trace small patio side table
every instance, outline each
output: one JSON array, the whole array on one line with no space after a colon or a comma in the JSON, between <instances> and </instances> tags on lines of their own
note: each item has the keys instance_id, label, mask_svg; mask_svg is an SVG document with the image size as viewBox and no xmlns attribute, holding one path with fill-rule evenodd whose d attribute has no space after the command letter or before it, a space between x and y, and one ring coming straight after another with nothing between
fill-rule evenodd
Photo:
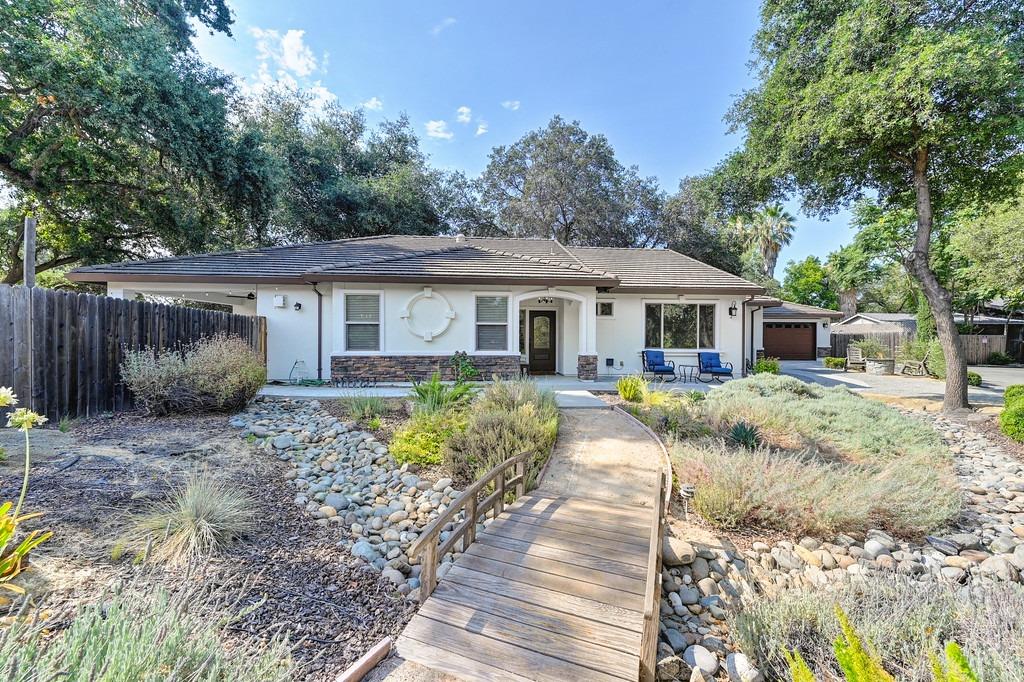
<instances>
[{"instance_id":1,"label":"small patio side table","mask_svg":"<svg viewBox=\"0 0 1024 682\"><path fill-rule=\"evenodd\" d=\"M679 365L677 368L677 375L686 383L692 383L696 382L696 378L699 367L695 365Z\"/></svg>"}]
</instances>

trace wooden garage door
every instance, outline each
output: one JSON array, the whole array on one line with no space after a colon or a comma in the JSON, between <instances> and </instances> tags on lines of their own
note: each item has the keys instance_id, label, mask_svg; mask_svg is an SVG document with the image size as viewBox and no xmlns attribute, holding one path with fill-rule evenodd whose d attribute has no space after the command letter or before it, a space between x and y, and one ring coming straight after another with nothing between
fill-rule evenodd
<instances>
[{"instance_id":1,"label":"wooden garage door","mask_svg":"<svg viewBox=\"0 0 1024 682\"><path fill-rule=\"evenodd\" d=\"M787 360L812 360L816 358L815 334L815 323L779 323L764 323L764 331L763 342L766 356Z\"/></svg>"}]
</instances>

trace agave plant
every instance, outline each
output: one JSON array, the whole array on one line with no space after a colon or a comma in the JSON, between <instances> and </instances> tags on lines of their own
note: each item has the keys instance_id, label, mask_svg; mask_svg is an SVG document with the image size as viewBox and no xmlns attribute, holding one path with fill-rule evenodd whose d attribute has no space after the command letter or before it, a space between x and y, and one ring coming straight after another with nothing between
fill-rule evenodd
<instances>
[{"instance_id":1,"label":"agave plant","mask_svg":"<svg viewBox=\"0 0 1024 682\"><path fill-rule=\"evenodd\" d=\"M729 432L730 439L742 447L749 449L756 449L761 443L761 436L757 427L746 422L741 421L732 425Z\"/></svg>"}]
</instances>

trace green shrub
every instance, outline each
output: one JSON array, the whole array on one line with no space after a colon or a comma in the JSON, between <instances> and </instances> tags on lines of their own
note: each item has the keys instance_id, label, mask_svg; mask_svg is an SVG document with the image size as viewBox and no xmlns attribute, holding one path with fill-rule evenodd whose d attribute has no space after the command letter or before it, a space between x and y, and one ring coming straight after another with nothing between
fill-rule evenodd
<instances>
[{"instance_id":1,"label":"green shrub","mask_svg":"<svg viewBox=\"0 0 1024 682\"><path fill-rule=\"evenodd\" d=\"M743 447L750 449L756 449L761 443L761 436L756 426L741 421L732 425L729 431L729 438L735 443Z\"/></svg>"},{"instance_id":2,"label":"green shrub","mask_svg":"<svg viewBox=\"0 0 1024 682\"><path fill-rule=\"evenodd\" d=\"M1000 429L1005 435L1014 440L1020 442L1024 442L1024 399L1018 398L1001 412L999 416Z\"/></svg>"},{"instance_id":3,"label":"green shrub","mask_svg":"<svg viewBox=\"0 0 1024 682\"><path fill-rule=\"evenodd\" d=\"M380 416L375 416L368 420L366 425L371 431L375 431L380 430L383 426L383 422Z\"/></svg>"},{"instance_id":4,"label":"green shrub","mask_svg":"<svg viewBox=\"0 0 1024 682\"><path fill-rule=\"evenodd\" d=\"M706 397L706 393L702 391L698 390L690 390L684 394L689 401L693 404L697 404L703 402Z\"/></svg>"},{"instance_id":5,"label":"green shrub","mask_svg":"<svg viewBox=\"0 0 1024 682\"><path fill-rule=\"evenodd\" d=\"M460 383L448 384L441 381L440 374L435 371L430 380L422 382L414 382L410 396L413 402L415 412L432 414L465 407L471 400L476 392L475 386L467 383Z\"/></svg>"},{"instance_id":6,"label":"green shrub","mask_svg":"<svg viewBox=\"0 0 1024 682\"><path fill-rule=\"evenodd\" d=\"M549 455L557 437L559 418L554 395L539 388L534 381L527 380L496 381L486 388L472 409L465 429L450 438L443 450L443 461L454 477L461 481L473 481L509 457L528 451L536 453L527 471L528 485L537 476L540 467Z\"/></svg>"},{"instance_id":7,"label":"green shrub","mask_svg":"<svg viewBox=\"0 0 1024 682\"><path fill-rule=\"evenodd\" d=\"M480 373L472 363L466 351L457 351L452 357L449 362L456 383L462 383L475 380L479 377Z\"/></svg>"},{"instance_id":8,"label":"green shrub","mask_svg":"<svg viewBox=\"0 0 1024 682\"><path fill-rule=\"evenodd\" d=\"M356 395L340 398L339 402L342 406L346 415L352 419L359 420L370 420L387 412L387 403L385 399L377 396L361 395Z\"/></svg>"},{"instance_id":9,"label":"green shrub","mask_svg":"<svg viewBox=\"0 0 1024 682\"><path fill-rule=\"evenodd\" d=\"M153 593L143 589L106 596L98 603L83 607L64 632L54 636L52 621L15 617L0 637L0 664L8 680L22 682L49 680L88 680L92 682L160 682L166 680L188 680L192 682L258 682L291 680L293 668L285 642L278 635L259 647L243 644L235 635L229 649L220 641L235 614L226 619L217 614L211 616L203 606L202 587L173 596L161 591Z\"/></svg>"},{"instance_id":10,"label":"green shrub","mask_svg":"<svg viewBox=\"0 0 1024 682\"><path fill-rule=\"evenodd\" d=\"M967 379L968 385L977 387L982 385L982 379L981 375L977 373L972 371L967 371Z\"/></svg>"},{"instance_id":11,"label":"green shrub","mask_svg":"<svg viewBox=\"0 0 1024 682\"><path fill-rule=\"evenodd\" d=\"M647 383L642 375L621 376L617 381L616 385L619 396L625 401L633 403L642 403L647 392Z\"/></svg>"},{"instance_id":12,"label":"green shrub","mask_svg":"<svg viewBox=\"0 0 1024 682\"><path fill-rule=\"evenodd\" d=\"M851 346L860 349L864 357L870 359L884 359L890 356L890 351L889 347L883 344L876 339L872 338L866 338L851 342Z\"/></svg>"},{"instance_id":13,"label":"green shrub","mask_svg":"<svg viewBox=\"0 0 1024 682\"><path fill-rule=\"evenodd\" d=\"M824 367L832 369L844 369L846 365L846 359L837 357L826 357L823 359Z\"/></svg>"},{"instance_id":14,"label":"green shrub","mask_svg":"<svg viewBox=\"0 0 1024 682\"><path fill-rule=\"evenodd\" d=\"M750 656L767 679L790 679L787 652L799 653L820 680L843 680L834 643L846 640L835 614L837 604L848 616L850 629L877 654L886 672L899 680L934 680L968 682L972 677L934 677L935 654L947 647L947 668L964 670L964 664L978 673L979 679L997 682L1020 682L1024 677L1024 642L1019 615L1024 606L1024 589L1013 583L1001 583L974 590L943 582L922 583L896 576L865 581L836 583L811 590L785 590L747 602L731 615L731 630L743 652ZM949 655L948 642L958 642L960 655Z\"/></svg>"},{"instance_id":15,"label":"green shrub","mask_svg":"<svg viewBox=\"0 0 1024 682\"><path fill-rule=\"evenodd\" d=\"M779 358L760 358L754 363L753 370L753 374L779 374L781 370Z\"/></svg>"},{"instance_id":16,"label":"green shrub","mask_svg":"<svg viewBox=\"0 0 1024 682\"><path fill-rule=\"evenodd\" d=\"M1014 360L1014 358L1008 354L1000 351L995 351L990 354L987 360L987 364L994 365L1010 365Z\"/></svg>"},{"instance_id":17,"label":"green shrub","mask_svg":"<svg viewBox=\"0 0 1024 682\"><path fill-rule=\"evenodd\" d=\"M123 544L136 550L137 556L148 553L144 558L175 564L189 563L216 554L255 529L255 521L252 512L255 502L231 484L206 471L190 474L182 485L173 489L167 499L156 503L133 519L133 529L123 538Z\"/></svg>"},{"instance_id":18,"label":"green shrub","mask_svg":"<svg viewBox=\"0 0 1024 682\"><path fill-rule=\"evenodd\" d=\"M1024 384L1017 384L1015 385L1011 385L1006 388L1004 392L1004 404L1008 406L1017 401L1024 400Z\"/></svg>"},{"instance_id":19,"label":"green shrub","mask_svg":"<svg viewBox=\"0 0 1024 682\"><path fill-rule=\"evenodd\" d=\"M121 367L122 379L141 407L151 414L192 413L203 411L234 411L242 408L257 394L266 381L266 369L262 358L241 338L218 335L191 344L178 351L157 351L152 348L135 351L127 349Z\"/></svg>"},{"instance_id":20,"label":"green shrub","mask_svg":"<svg viewBox=\"0 0 1024 682\"><path fill-rule=\"evenodd\" d=\"M442 452L446 442L466 427L466 417L458 412L421 412L416 413L395 433L388 450L399 463L414 463L424 465L436 465L442 461Z\"/></svg>"}]
</instances>

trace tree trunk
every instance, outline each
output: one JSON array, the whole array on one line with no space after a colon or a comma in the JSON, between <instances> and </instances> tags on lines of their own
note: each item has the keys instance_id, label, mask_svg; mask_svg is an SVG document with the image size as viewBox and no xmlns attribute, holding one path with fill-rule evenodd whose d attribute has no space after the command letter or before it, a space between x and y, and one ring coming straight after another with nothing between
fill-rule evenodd
<instances>
[{"instance_id":1,"label":"tree trunk","mask_svg":"<svg viewBox=\"0 0 1024 682\"><path fill-rule=\"evenodd\" d=\"M931 268L929 259L933 220L932 206L928 178L928 151L925 147L917 150L914 167L914 186L916 198L917 227L914 247L906 259L906 267L919 283L933 314L937 333L946 362L946 383L943 406L944 411L954 411L968 406L967 362L953 316L951 295L941 284Z\"/></svg>"},{"instance_id":2,"label":"tree trunk","mask_svg":"<svg viewBox=\"0 0 1024 682\"><path fill-rule=\"evenodd\" d=\"M844 315L844 319L851 317L857 313L857 289L851 288L839 292L839 306L841 311Z\"/></svg>"}]
</instances>

